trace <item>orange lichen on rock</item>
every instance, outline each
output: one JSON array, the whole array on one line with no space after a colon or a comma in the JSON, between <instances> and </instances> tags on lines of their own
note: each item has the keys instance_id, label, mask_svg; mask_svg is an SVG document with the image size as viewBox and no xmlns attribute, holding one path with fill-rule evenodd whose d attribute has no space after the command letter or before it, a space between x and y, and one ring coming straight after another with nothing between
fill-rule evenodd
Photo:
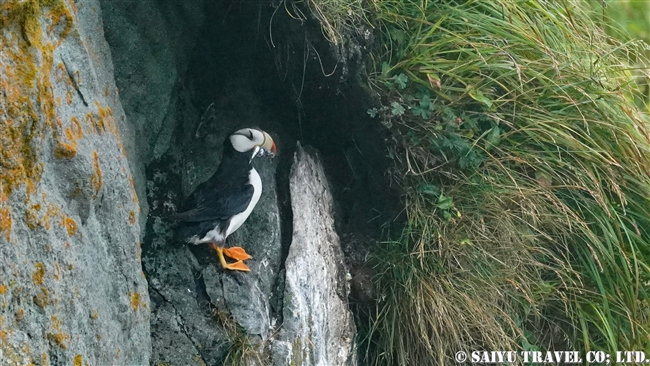
<instances>
[{"instance_id":1,"label":"orange lichen on rock","mask_svg":"<svg viewBox=\"0 0 650 366\"><path fill-rule=\"evenodd\" d=\"M66 92L66 96L65 96L67 104L70 105L72 104L73 100L73 94L71 90L67 90Z\"/></svg>"},{"instance_id":2,"label":"orange lichen on rock","mask_svg":"<svg viewBox=\"0 0 650 366\"><path fill-rule=\"evenodd\" d=\"M22 321L24 318L24 309L20 308L16 310L15 315L16 321Z\"/></svg>"},{"instance_id":3,"label":"orange lichen on rock","mask_svg":"<svg viewBox=\"0 0 650 366\"><path fill-rule=\"evenodd\" d=\"M43 283L45 272L45 267L43 263L38 261L35 265L35 269L33 273L32 274L33 283L36 285L40 285Z\"/></svg>"},{"instance_id":4,"label":"orange lichen on rock","mask_svg":"<svg viewBox=\"0 0 650 366\"><path fill-rule=\"evenodd\" d=\"M80 140L83 136L83 130L81 126L81 124L79 120L76 116L72 116L70 120L70 128L66 130L66 136L71 139Z\"/></svg>"},{"instance_id":5,"label":"orange lichen on rock","mask_svg":"<svg viewBox=\"0 0 650 366\"><path fill-rule=\"evenodd\" d=\"M98 110L99 118L98 124L100 124L103 131L108 131L117 137L118 136L118 132L116 124L114 122L112 109L109 107L102 107L98 102L94 102Z\"/></svg>"},{"instance_id":6,"label":"orange lichen on rock","mask_svg":"<svg viewBox=\"0 0 650 366\"><path fill-rule=\"evenodd\" d=\"M61 62L59 62L56 67L55 73L55 77L58 83L65 83L68 78L67 69L66 71L65 65Z\"/></svg>"},{"instance_id":7,"label":"orange lichen on rock","mask_svg":"<svg viewBox=\"0 0 650 366\"><path fill-rule=\"evenodd\" d=\"M76 156L77 150L76 144L67 143L59 141L56 146L54 150L54 156L58 159L70 159Z\"/></svg>"},{"instance_id":8,"label":"orange lichen on rock","mask_svg":"<svg viewBox=\"0 0 650 366\"><path fill-rule=\"evenodd\" d=\"M76 5L75 0L68 0L68 4L72 14L76 14L77 13L77 9Z\"/></svg>"},{"instance_id":9,"label":"orange lichen on rock","mask_svg":"<svg viewBox=\"0 0 650 366\"><path fill-rule=\"evenodd\" d=\"M69 217L64 217L61 222L62 226L66 229L69 236L74 236L77 230L77 224L75 220Z\"/></svg>"},{"instance_id":10,"label":"orange lichen on rock","mask_svg":"<svg viewBox=\"0 0 650 366\"><path fill-rule=\"evenodd\" d=\"M10 209L7 207L0 207L0 235L3 235L6 241L9 242L11 238L12 222L12 217Z\"/></svg>"},{"instance_id":11,"label":"orange lichen on rock","mask_svg":"<svg viewBox=\"0 0 650 366\"><path fill-rule=\"evenodd\" d=\"M98 196L99 192L102 187L103 183L102 173L100 165L99 158L97 151L95 150L93 153L93 171L90 178L90 184L95 193L94 197L96 198Z\"/></svg>"},{"instance_id":12,"label":"orange lichen on rock","mask_svg":"<svg viewBox=\"0 0 650 366\"><path fill-rule=\"evenodd\" d=\"M83 131L80 122L74 115L70 120L70 127L64 129L64 135L67 141L61 140L57 131L55 134L59 140L54 150L54 156L59 159L70 159L76 156L77 152L77 148L78 140L83 137ZM58 126L63 127L59 120Z\"/></svg>"},{"instance_id":13,"label":"orange lichen on rock","mask_svg":"<svg viewBox=\"0 0 650 366\"><path fill-rule=\"evenodd\" d=\"M140 295L138 292L129 292L129 296L132 309L135 311L137 311L140 306L141 302Z\"/></svg>"},{"instance_id":14,"label":"orange lichen on rock","mask_svg":"<svg viewBox=\"0 0 650 366\"><path fill-rule=\"evenodd\" d=\"M49 16L51 22L47 30L48 34L51 34L59 25L63 21L65 21L65 24L59 35L59 44L65 39L71 30L73 25L73 16L67 6L65 2L61 0L51 1L49 2L53 5L51 10Z\"/></svg>"},{"instance_id":15,"label":"orange lichen on rock","mask_svg":"<svg viewBox=\"0 0 650 366\"><path fill-rule=\"evenodd\" d=\"M51 21L52 27L61 32L52 35L64 39L73 26L74 20L64 0L30 0L28 1L8 1L0 3L0 28L4 31L0 32L0 86L3 96L0 100L0 115L5 116L0 124L0 181L7 185L9 193L17 186L40 181L42 169L38 168L45 140L56 118L55 101L50 76L53 70L53 57L55 46L52 42L46 41L43 30ZM65 26L58 26L65 19Z\"/></svg>"},{"instance_id":16,"label":"orange lichen on rock","mask_svg":"<svg viewBox=\"0 0 650 366\"><path fill-rule=\"evenodd\" d=\"M52 218L56 218L60 216L60 210L58 206L54 204L48 202L46 212L42 220L42 226L49 230L51 226L51 222Z\"/></svg>"},{"instance_id":17,"label":"orange lichen on rock","mask_svg":"<svg viewBox=\"0 0 650 366\"><path fill-rule=\"evenodd\" d=\"M42 308L45 308L49 302L49 291L44 287L42 287L40 293L34 296L33 300L35 304Z\"/></svg>"},{"instance_id":18,"label":"orange lichen on rock","mask_svg":"<svg viewBox=\"0 0 650 366\"><path fill-rule=\"evenodd\" d=\"M134 225L136 222L136 213L134 211L130 211L129 216L129 221L131 225Z\"/></svg>"},{"instance_id":19,"label":"orange lichen on rock","mask_svg":"<svg viewBox=\"0 0 650 366\"><path fill-rule=\"evenodd\" d=\"M67 345L66 342L70 339L70 335L61 333L48 333L46 337L47 339L56 345L64 349L67 349Z\"/></svg>"},{"instance_id":20,"label":"orange lichen on rock","mask_svg":"<svg viewBox=\"0 0 650 366\"><path fill-rule=\"evenodd\" d=\"M129 184L131 192L133 202L137 205L139 211L139 200L136 189L135 190L135 185L133 176L129 175Z\"/></svg>"},{"instance_id":21,"label":"orange lichen on rock","mask_svg":"<svg viewBox=\"0 0 650 366\"><path fill-rule=\"evenodd\" d=\"M74 358L73 362L73 366L82 366L83 364L83 358L81 354L77 354Z\"/></svg>"},{"instance_id":22,"label":"orange lichen on rock","mask_svg":"<svg viewBox=\"0 0 650 366\"><path fill-rule=\"evenodd\" d=\"M35 203L37 204L32 204L30 207L25 210L25 222L29 228L33 230L34 229L40 224L40 219L39 219L41 207L42 207L40 203Z\"/></svg>"},{"instance_id":23,"label":"orange lichen on rock","mask_svg":"<svg viewBox=\"0 0 650 366\"><path fill-rule=\"evenodd\" d=\"M86 114L85 119L87 125L90 126L93 133L102 133L103 131L102 129L100 132L97 120L94 114L90 112Z\"/></svg>"},{"instance_id":24,"label":"orange lichen on rock","mask_svg":"<svg viewBox=\"0 0 650 366\"><path fill-rule=\"evenodd\" d=\"M4 295L7 292L8 288L6 285L4 285L0 284L0 295Z\"/></svg>"},{"instance_id":25,"label":"orange lichen on rock","mask_svg":"<svg viewBox=\"0 0 650 366\"><path fill-rule=\"evenodd\" d=\"M35 203L30 206L25 212L25 222L28 227L32 230L40 226L46 229L50 229L51 219L60 215L60 211L59 207L53 204L49 203L45 206L45 211L41 217L41 212L43 205L40 203ZM47 197L43 196L43 201L45 201Z\"/></svg>"}]
</instances>

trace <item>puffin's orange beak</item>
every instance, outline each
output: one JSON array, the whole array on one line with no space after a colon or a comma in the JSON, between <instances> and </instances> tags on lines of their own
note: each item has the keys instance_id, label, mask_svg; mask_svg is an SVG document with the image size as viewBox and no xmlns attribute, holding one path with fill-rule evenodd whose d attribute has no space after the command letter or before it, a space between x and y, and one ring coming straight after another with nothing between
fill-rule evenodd
<instances>
[{"instance_id":1,"label":"puffin's orange beak","mask_svg":"<svg viewBox=\"0 0 650 366\"><path fill-rule=\"evenodd\" d=\"M264 137L264 141L262 145L261 144L261 148L272 154L272 156L276 155L277 151L277 149L274 141L268 133L264 132L263 131Z\"/></svg>"}]
</instances>

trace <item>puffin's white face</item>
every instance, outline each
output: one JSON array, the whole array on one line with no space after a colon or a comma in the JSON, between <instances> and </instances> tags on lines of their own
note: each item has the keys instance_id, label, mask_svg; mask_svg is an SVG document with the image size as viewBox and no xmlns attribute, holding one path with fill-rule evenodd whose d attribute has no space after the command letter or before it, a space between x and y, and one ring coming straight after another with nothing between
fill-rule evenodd
<instances>
[{"instance_id":1,"label":"puffin's white face","mask_svg":"<svg viewBox=\"0 0 650 366\"><path fill-rule=\"evenodd\" d=\"M237 131L230 136L230 141L234 149L239 152L252 152L251 161L255 156L262 155L267 155L274 156L276 152L276 147L274 142L270 135L266 132L250 128L245 128Z\"/></svg>"}]
</instances>

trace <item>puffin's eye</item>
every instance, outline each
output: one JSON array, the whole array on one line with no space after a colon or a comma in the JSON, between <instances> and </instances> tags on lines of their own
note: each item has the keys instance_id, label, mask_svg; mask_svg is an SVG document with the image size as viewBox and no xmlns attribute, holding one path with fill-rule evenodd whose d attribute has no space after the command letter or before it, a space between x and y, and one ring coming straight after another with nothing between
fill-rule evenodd
<instances>
[{"instance_id":1,"label":"puffin's eye","mask_svg":"<svg viewBox=\"0 0 650 366\"><path fill-rule=\"evenodd\" d=\"M253 135L252 130L248 130L249 132L249 139L252 140L254 139Z\"/></svg>"}]
</instances>

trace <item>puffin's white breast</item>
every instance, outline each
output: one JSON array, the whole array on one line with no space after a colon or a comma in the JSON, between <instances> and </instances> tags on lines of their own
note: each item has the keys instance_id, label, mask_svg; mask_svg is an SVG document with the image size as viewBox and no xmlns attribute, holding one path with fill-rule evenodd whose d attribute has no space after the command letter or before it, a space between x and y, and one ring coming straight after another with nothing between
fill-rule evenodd
<instances>
[{"instance_id":1,"label":"puffin's white breast","mask_svg":"<svg viewBox=\"0 0 650 366\"><path fill-rule=\"evenodd\" d=\"M258 202L261 196L262 190L262 182L260 177L258 173L255 168L252 168L249 173L249 182L247 182L253 186L253 195L250 202L245 211L242 212L233 216L231 220L225 236L227 237L235 231L244 223L251 213Z\"/></svg>"}]
</instances>

